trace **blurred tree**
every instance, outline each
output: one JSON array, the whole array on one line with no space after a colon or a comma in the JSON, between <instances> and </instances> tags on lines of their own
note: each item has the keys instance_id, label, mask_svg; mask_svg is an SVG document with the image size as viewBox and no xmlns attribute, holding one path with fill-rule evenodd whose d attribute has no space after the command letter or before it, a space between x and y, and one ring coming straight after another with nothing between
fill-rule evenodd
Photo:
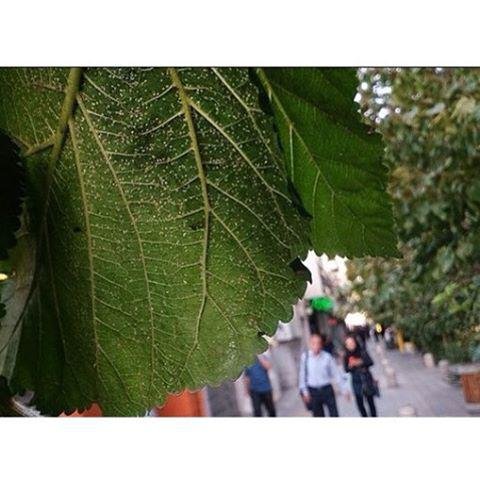
<instances>
[{"instance_id":1,"label":"blurred tree","mask_svg":"<svg viewBox=\"0 0 480 480\"><path fill-rule=\"evenodd\" d=\"M480 70L463 68L449 69L361 69L359 100L364 114L384 135L387 144L386 159L391 169L391 187L400 239L401 260L355 260L350 270L354 290L361 295L361 304L377 322L396 325L423 350L432 352L437 358L445 357L454 362L467 361L478 355L480 341L479 298L480 276L480 150Z\"/></svg>"}]
</instances>

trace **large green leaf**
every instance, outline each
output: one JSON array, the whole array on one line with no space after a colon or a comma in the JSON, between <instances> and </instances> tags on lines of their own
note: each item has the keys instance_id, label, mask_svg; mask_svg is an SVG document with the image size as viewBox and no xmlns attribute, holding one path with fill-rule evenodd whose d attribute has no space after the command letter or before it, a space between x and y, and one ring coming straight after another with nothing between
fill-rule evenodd
<instances>
[{"instance_id":1,"label":"large green leaf","mask_svg":"<svg viewBox=\"0 0 480 480\"><path fill-rule=\"evenodd\" d=\"M148 407L164 401L166 394L237 376L255 353L266 347L261 334L273 334L278 320L288 320L298 284L288 267L293 246L302 244L307 228L289 202L284 169L275 152L270 119L259 109L258 94L245 69L71 69L4 69L0 71L0 127L23 146L28 168L30 214L37 245L35 280L25 308L21 340L13 386L35 390L39 409L53 414L99 402L105 414L142 414Z\"/></svg>"},{"instance_id":2,"label":"large green leaf","mask_svg":"<svg viewBox=\"0 0 480 480\"><path fill-rule=\"evenodd\" d=\"M305 209L312 217L313 244L318 252L351 256L376 255L397 255L396 239L393 229L393 214L386 191L387 179L387 170L383 163L383 148L380 136L363 124L357 107L353 101L358 84L355 69L283 68L256 69L259 78L270 100L286 162L289 175Z\"/></svg>"}]
</instances>

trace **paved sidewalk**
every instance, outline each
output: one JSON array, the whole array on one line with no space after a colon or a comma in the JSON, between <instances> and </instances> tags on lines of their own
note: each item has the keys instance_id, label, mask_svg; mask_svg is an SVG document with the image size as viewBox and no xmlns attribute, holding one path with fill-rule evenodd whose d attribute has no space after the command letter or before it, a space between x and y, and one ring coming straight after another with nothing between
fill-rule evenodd
<instances>
[{"instance_id":1,"label":"paved sidewalk","mask_svg":"<svg viewBox=\"0 0 480 480\"><path fill-rule=\"evenodd\" d=\"M417 416L471 416L464 401L461 388L447 383L442 379L438 368L428 368L424 366L422 358L419 354L401 353L396 350L386 350L382 344L383 354L377 350L377 345L371 340L368 345L368 349L375 363L372 369L373 376L378 379L381 393L381 397L376 399L377 408L379 416L399 416L399 410L403 407L410 406L414 408ZM311 415L305 409L296 389L292 389L284 393L277 404L278 416L307 416ZM338 407L341 416L352 417L359 416L354 399L350 402L341 396L337 396ZM382 358L386 358L389 364L396 372L398 387L388 387Z\"/></svg>"}]
</instances>

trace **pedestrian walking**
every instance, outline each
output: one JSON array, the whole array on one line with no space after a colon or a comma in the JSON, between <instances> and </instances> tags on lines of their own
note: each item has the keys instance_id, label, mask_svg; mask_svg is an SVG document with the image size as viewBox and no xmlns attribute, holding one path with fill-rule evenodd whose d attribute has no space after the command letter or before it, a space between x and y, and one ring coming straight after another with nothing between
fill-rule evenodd
<instances>
[{"instance_id":1,"label":"pedestrian walking","mask_svg":"<svg viewBox=\"0 0 480 480\"><path fill-rule=\"evenodd\" d=\"M385 329L384 338L387 349L392 350L395 348L395 340L394 329L391 325Z\"/></svg>"},{"instance_id":2,"label":"pedestrian walking","mask_svg":"<svg viewBox=\"0 0 480 480\"><path fill-rule=\"evenodd\" d=\"M335 394L332 383L336 383L343 391L344 387L341 373L332 355L323 350L323 344L322 337L317 334L311 334L309 342L309 349L302 354L300 365L299 378L299 387L301 395L307 408L311 411L313 416L318 417L325 417L324 407L326 406L330 417L339 417L336 401Z\"/></svg>"},{"instance_id":3,"label":"pedestrian walking","mask_svg":"<svg viewBox=\"0 0 480 480\"><path fill-rule=\"evenodd\" d=\"M247 390L251 398L254 416L257 417L262 417L262 405L264 406L269 417L276 417L276 411L273 398L272 388L268 373L272 366L268 352L260 355L256 356L255 361L252 365L246 368L245 373L245 382Z\"/></svg>"},{"instance_id":4,"label":"pedestrian walking","mask_svg":"<svg viewBox=\"0 0 480 480\"><path fill-rule=\"evenodd\" d=\"M377 413L374 399L374 395L378 395L378 386L370 371L373 362L365 347L360 345L354 336L348 336L345 341L345 350L344 365L345 371L351 373L352 385L358 409L362 417L368 417L364 402L366 398L371 417L376 417Z\"/></svg>"}]
</instances>

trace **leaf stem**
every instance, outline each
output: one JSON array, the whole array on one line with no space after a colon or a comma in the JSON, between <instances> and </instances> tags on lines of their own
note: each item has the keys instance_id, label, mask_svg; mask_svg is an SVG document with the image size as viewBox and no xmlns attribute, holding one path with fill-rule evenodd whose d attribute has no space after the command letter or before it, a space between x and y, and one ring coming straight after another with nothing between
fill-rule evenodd
<instances>
[{"instance_id":1,"label":"leaf stem","mask_svg":"<svg viewBox=\"0 0 480 480\"><path fill-rule=\"evenodd\" d=\"M76 104L76 97L79 90L82 74L82 67L76 67L70 69L70 70L65 91L65 96L60 114L58 127L55 135L52 153L49 164L47 192L47 196L45 210L48 208L48 202L49 192L53 174L54 167L56 162L60 156L67 130L69 120Z\"/></svg>"},{"instance_id":2,"label":"leaf stem","mask_svg":"<svg viewBox=\"0 0 480 480\"><path fill-rule=\"evenodd\" d=\"M38 254L34 260L33 277L30 284L30 289L26 299L23 304L21 311L18 315L18 324L19 326L34 293L38 277L41 247L46 226L46 221L49 203L50 192L53 181L53 173L56 162L60 156L68 125L68 121L73 113L76 102L76 96L79 91L82 73L82 68L71 68L69 74L65 91L65 96L60 114L58 127L52 142L47 145L42 144L31 147L33 149L42 146L42 149L54 145L49 162L48 167L46 183L45 200L41 217L38 235L37 250ZM31 149L27 146L27 152ZM9 343L9 339L5 346Z\"/></svg>"}]
</instances>

